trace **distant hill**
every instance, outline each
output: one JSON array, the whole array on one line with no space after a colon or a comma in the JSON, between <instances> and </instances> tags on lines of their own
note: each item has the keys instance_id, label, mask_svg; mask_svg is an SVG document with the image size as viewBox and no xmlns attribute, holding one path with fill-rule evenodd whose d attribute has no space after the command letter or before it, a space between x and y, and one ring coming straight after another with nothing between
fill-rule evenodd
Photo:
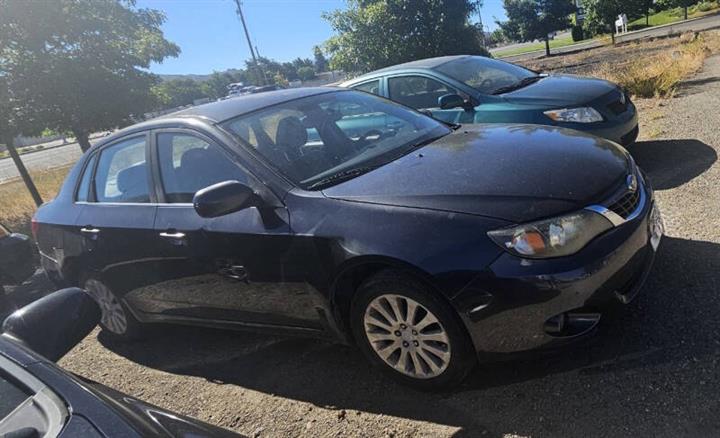
<instances>
[{"instance_id":1,"label":"distant hill","mask_svg":"<svg viewBox=\"0 0 720 438\"><path fill-rule=\"evenodd\" d=\"M212 74L161 74L157 76L159 76L161 80L166 81L178 79L190 79L202 82L208 80L211 75ZM234 69L229 69L229 70L218 72L221 73L229 72L235 74L240 70Z\"/></svg>"}]
</instances>

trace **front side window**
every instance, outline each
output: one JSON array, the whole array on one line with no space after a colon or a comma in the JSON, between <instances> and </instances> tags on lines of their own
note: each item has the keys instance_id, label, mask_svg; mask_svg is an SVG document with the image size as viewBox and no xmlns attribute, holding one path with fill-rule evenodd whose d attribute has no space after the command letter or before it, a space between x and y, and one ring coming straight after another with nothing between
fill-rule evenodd
<instances>
[{"instance_id":1,"label":"front side window","mask_svg":"<svg viewBox=\"0 0 720 438\"><path fill-rule=\"evenodd\" d=\"M235 180L246 183L247 179L243 171L235 164L229 158L220 147L193 135L182 133L160 133L157 137L158 156L162 183L167 203L190 203L197 191L217 183L230 180Z\"/></svg>"},{"instance_id":2,"label":"front side window","mask_svg":"<svg viewBox=\"0 0 720 438\"><path fill-rule=\"evenodd\" d=\"M306 189L319 189L327 179L383 165L421 145L448 134L450 129L438 121L388 101L368 94L351 91L340 91L327 93L290 101L256 112L241 116L222 123L223 127L235 135L293 181Z\"/></svg>"},{"instance_id":3,"label":"front side window","mask_svg":"<svg viewBox=\"0 0 720 438\"><path fill-rule=\"evenodd\" d=\"M355 90L366 92L377 95L381 94L379 93L380 81L378 80L374 80L350 87Z\"/></svg>"},{"instance_id":4,"label":"front side window","mask_svg":"<svg viewBox=\"0 0 720 438\"><path fill-rule=\"evenodd\" d=\"M95 189L97 202L134 203L150 203L148 173L146 161L146 139L144 135L122 141L102 150L95 175Z\"/></svg>"},{"instance_id":5,"label":"front side window","mask_svg":"<svg viewBox=\"0 0 720 438\"><path fill-rule=\"evenodd\" d=\"M25 401L33 395L23 388L17 385L11 378L0 371L0 398L0 422L17 408Z\"/></svg>"},{"instance_id":6,"label":"front side window","mask_svg":"<svg viewBox=\"0 0 720 438\"><path fill-rule=\"evenodd\" d=\"M456 90L434 79L422 76L403 76L399 77L389 78L388 83L390 99L416 109L422 109L435 108L439 107L438 103L439 97L449 94L458 94Z\"/></svg>"},{"instance_id":7,"label":"front side window","mask_svg":"<svg viewBox=\"0 0 720 438\"><path fill-rule=\"evenodd\" d=\"M484 94L495 94L497 91L521 82L526 79L536 77L537 74L522 67L501 61L495 60L489 58L472 56L462 58L450 61L435 68L450 77L462 82Z\"/></svg>"}]
</instances>

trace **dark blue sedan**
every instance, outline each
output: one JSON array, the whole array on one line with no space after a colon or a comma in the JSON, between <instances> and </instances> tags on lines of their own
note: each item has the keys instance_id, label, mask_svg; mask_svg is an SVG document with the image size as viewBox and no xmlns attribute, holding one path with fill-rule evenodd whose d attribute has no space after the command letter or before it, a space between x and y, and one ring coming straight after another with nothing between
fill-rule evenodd
<instances>
[{"instance_id":1,"label":"dark blue sedan","mask_svg":"<svg viewBox=\"0 0 720 438\"><path fill-rule=\"evenodd\" d=\"M425 112L443 121L455 123L520 123L558 126L583 131L627 146L635 141L639 133L637 111L626 92L617 85L604 80L567 75L551 75L541 74L513 64L478 56L447 56L414 61L375 71L343 83L341 86L376 94Z\"/></svg>"}]
</instances>

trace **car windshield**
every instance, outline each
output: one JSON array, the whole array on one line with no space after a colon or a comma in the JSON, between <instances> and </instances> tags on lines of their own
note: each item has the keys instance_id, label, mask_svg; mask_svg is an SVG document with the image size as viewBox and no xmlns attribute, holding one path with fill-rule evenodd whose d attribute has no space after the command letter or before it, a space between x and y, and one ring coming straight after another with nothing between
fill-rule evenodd
<instances>
[{"instance_id":1,"label":"car windshield","mask_svg":"<svg viewBox=\"0 0 720 438\"><path fill-rule=\"evenodd\" d=\"M364 93L351 91L342 91L322 94L287 102L259 111L226 121L220 125L235 135L258 153L295 183L306 189L318 189L370 170L394 160L416 147L426 144L451 132L450 128L431 118L381 98Z\"/></svg>"},{"instance_id":2,"label":"car windshield","mask_svg":"<svg viewBox=\"0 0 720 438\"><path fill-rule=\"evenodd\" d=\"M526 83L527 80L538 76L536 73L519 66L504 62L484 57L474 56L469 56L448 62L436 67L436 70L466 84L484 94L497 94L497 90L507 89L516 85Z\"/></svg>"}]
</instances>

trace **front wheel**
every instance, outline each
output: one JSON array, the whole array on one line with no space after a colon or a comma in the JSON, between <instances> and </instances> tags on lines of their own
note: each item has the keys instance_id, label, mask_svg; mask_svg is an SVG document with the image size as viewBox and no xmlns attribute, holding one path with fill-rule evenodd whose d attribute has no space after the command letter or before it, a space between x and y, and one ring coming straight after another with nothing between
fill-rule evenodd
<instances>
[{"instance_id":1,"label":"front wheel","mask_svg":"<svg viewBox=\"0 0 720 438\"><path fill-rule=\"evenodd\" d=\"M103 330L109 333L116 338L128 340L137 338L140 332L141 325L134 317L123 303L116 296L107 285L98 279L90 277L83 282L83 288L95 299L99 306L102 313L100 324Z\"/></svg>"},{"instance_id":2,"label":"front wheel","mask_svg":"<svg viewBox=\"0 0 720 438\"><path fill-rule=\"evenodd\" d=\"M453 309L444 301L421 283L400 273L386 272L367 280L359 289L351 309L351 324L357 344L369 360L398 381L423 390L447 390L461 383L475 363L475 355L469 338Z\"/></svg>"}]
</instances>

